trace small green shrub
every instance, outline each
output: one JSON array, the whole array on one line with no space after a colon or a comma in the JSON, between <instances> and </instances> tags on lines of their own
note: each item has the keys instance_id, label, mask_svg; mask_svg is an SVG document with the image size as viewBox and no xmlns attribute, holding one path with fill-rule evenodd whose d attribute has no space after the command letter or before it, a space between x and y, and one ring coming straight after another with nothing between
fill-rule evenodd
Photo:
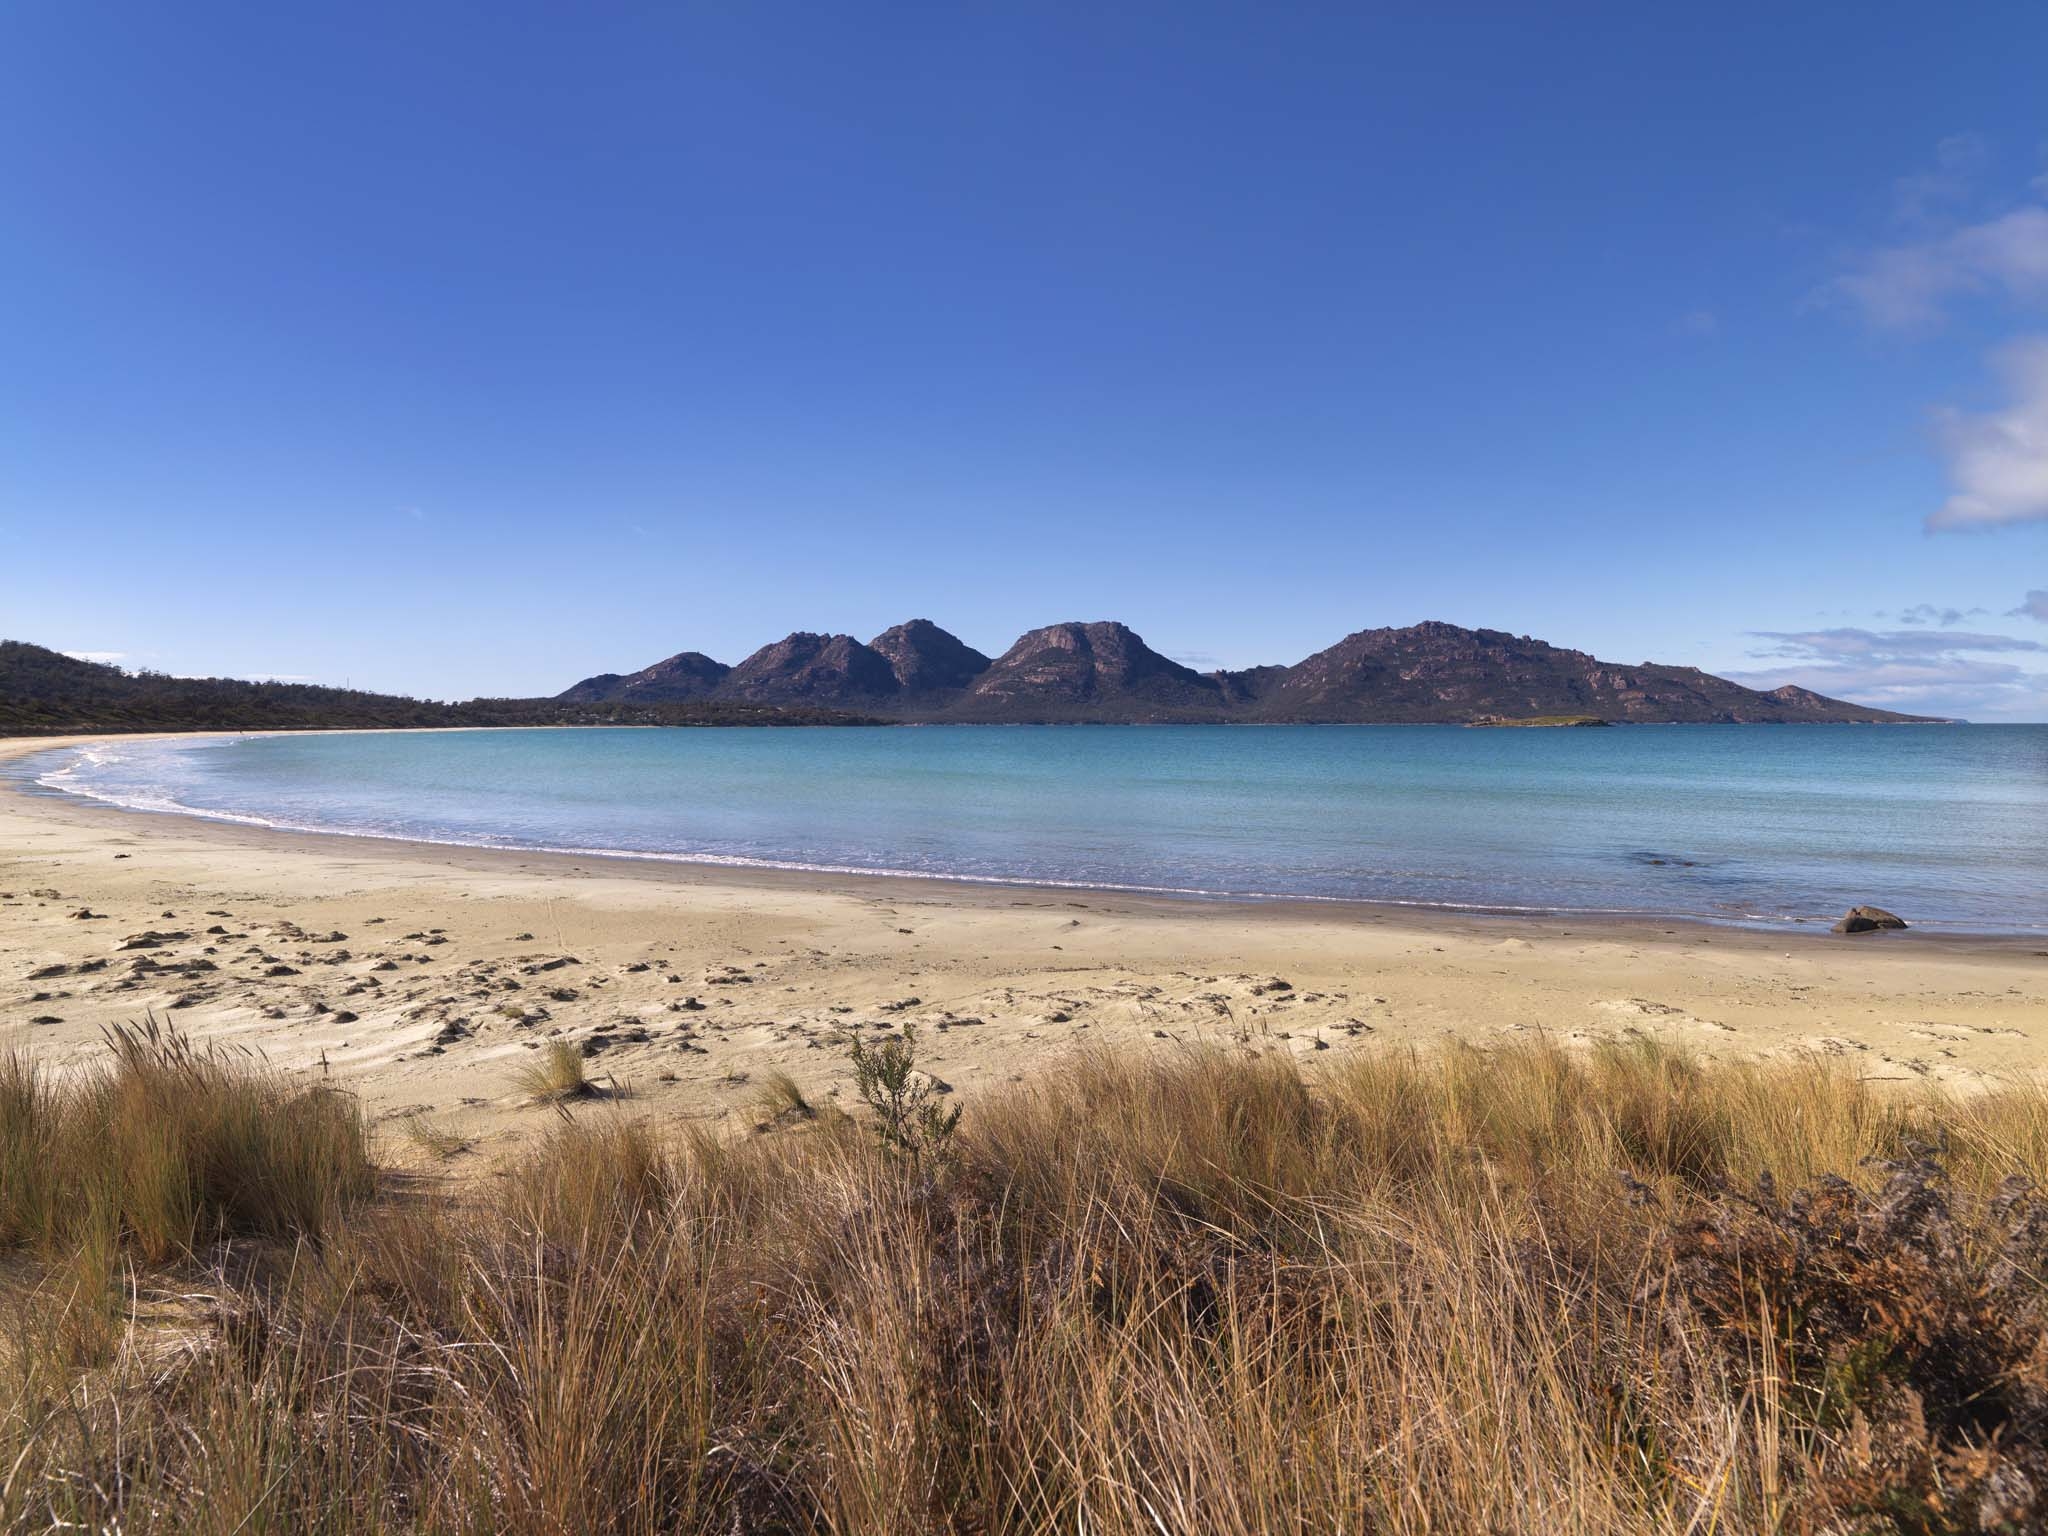
<instances>
[{"instance_id":1,"label":"small green shrub","mask_svg":"<svg viewBox=\"0 0 2048 1536\"><path fill-rule=\"evenodd\" d=\"M915 1067L916 1033L914 1024L905 1023L901 1037L887 1039L871 1048L856 1033L849 1051L857 1093L873 1113L872 1128L885 1149L917 1166L942 1155L961 1118L960 1105L944 1106L928 1073L920 1075Z\"/></svg>"}]
</instances>

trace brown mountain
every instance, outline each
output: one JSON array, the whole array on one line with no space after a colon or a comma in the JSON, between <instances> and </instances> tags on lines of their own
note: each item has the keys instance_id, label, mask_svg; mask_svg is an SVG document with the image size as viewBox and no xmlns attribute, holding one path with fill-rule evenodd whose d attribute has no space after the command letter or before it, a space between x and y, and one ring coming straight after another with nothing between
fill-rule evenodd
<instances>
[{"instance_id":1,"label":"brown mountain","mask_svg":"<svg viewBox=\"0 0 2048 1536\"><path fill-rule=\"evenodd\" d=\"M1060 722L1113 721L1132 723L1224 719L1231 705L1220 682L1159 654L1122 623L1085 623L1067 622L1028 632L991 664L956 705L947 711L947 718L963 720Z\"/></svg>"},{"instance_id":2,"label":"brown mountain","mask_svg":"<svg viewBox=\"0 0 2048 1536\"><path fill-rule=\"evenodd\" d=\"M963 689L988 670L991 658L968 646L927 619L915 619L888 629L869 643L869 647L888 661L903 696L929 696Z\"/></svg>"},{"instance_id":3,"label":"brown mountain","mask_svg":"<svg viewBox=\"0 0 2048 1536\"><path fill-rule=\"evenodd\" d=\"M1613 663L1525 636L1435 622L1360 631L1297 664L1203 674L1161 655L1119 622L1065 623L1030 631L992 662L927 620L895 626L865 646L849 637L799 633L753 654L702 696L710 699L848 709L905 720L1001 723L1154 723L1220 721L1324 723L1467 723L1484 719L1590 716L1618 723L1924 723L1927 719L1868 708L1789 686L1763 693L1687 666ZM681 657L639 674L590 678L562 696L566 699L642 699L643 681Z\"/></svg>"},{"instance_id":4,"label":"brown mountain","mask_svg":"<svg viewBox=\"0 0 2048 1536\"><path fill-rule=\"evenodd\" d=\"M641 703L684 701L709 697L733 669L695 651L676 654L631 675L601 674L584 680L557 697L570 702L627 701Z\"/></svg>"},{"instance_id":5,"label":"brown mountain","mask_svg":"<svg viewBox=\"0 0 2048 1536\"><path fill-rule=\"evenodd\" d=\"M758 703L820 703L856 697L869 704L892 698L900 689L889 659L850 636L797 632L759 650L731 669L717 691L719 697Z\"/></svg>"},{"instance_id":6,"label":"brown mountain","mask_svg":"<svg viewBox=\"0 0 2048 1536\"><path fill-rule=\"evenodd\" d=\"M865 645L850 636L797 632L759 650L732 668L696 652L685 652L632 674L605 673L583 680L557 697L571 702L642 702L712 698L754 704L819 704L826 700L860 699L862 710L887 714L926 713L946 706L990 666L989 659L928 620L918 619L894 626Z\"/></svg>"},{"instance_id":7,"label":"brown mountain","mask_svg":"<svg viewBox=\"0 0 2048 1536\"><path fill-rule=\"evenodd\" d=\"M1515 718L1579 713L1617 722L1665 723L1894 722L1916 719L1851 704L1792 687L1761 693L1693 668L1655 664L1623 665L1503 632L1428 622L1412 626L1361 631L1289 668L1261 689L1249 712L1261 720L1314 722L1359 719L1428 723L1461 723L1484 717Z\"/></svg>"}]
</instances>

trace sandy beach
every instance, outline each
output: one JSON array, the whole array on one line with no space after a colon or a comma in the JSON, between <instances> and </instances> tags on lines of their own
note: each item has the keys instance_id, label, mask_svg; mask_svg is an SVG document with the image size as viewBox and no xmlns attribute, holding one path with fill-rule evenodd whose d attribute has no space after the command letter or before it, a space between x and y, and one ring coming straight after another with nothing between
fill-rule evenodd
<instances>
[{"instance_id":1,"label":"sandy beach","mask_svg":"<svg viewBox=\"0 0 2048 1536\"><path fill-rule=\"evenodd\" d=\"M2048 1066L2048 950L2040 940L1747 931L1667 922L1468 917L1347 905L1184 901L896 879L866 879L443 847L270 831L74 801L13 786L0 793L0 1039L56 1065L92 1057L104 1028L154 1013L194 1036L246 1045L287 1067L329 1071L386 1123L421 1112L483 1149L531 1134L554 1114L521 1098L515 1071L543 1041L564 1037L587 1053L591 1072L639 1109L742 1128L762 1078L781 1069L813 1096L844 1092L846 1033L918 1024L925 1065L962 1095L1029 1074L1077 1048L1223 1041L1306 1054L1543 1032L1571 1042L1645 1032L1722 1059L1817 1051L1848 1057L1871 1080L1969 1087ZM2 757L45 751L74 739L0 740Z\"/></svg>"}]
</instances>

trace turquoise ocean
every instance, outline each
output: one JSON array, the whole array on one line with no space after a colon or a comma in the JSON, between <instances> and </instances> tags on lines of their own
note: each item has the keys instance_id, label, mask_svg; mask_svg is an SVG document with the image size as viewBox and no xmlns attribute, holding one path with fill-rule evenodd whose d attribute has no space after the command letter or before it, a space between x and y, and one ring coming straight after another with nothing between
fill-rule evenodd
<instances>
[{"instance_id":1,"label":"turquoise ocean","mask_svg":"<svg viewBox=\"0 0 2048 1536\"><path fill-rule=\"evenodd\" d=\"M1921 926L1989 932L2048 931L2048 726L1495 729L1384 726L980 727L548 730L314 735L103 744L36 755L11 769L31 786L151 812L180 812L270 827L481 846L1228 898L1291 897L1492 911L1662 915L1769 925L1831 919L1852 903L1877 902Z\"/></svg>"}]
</instances>

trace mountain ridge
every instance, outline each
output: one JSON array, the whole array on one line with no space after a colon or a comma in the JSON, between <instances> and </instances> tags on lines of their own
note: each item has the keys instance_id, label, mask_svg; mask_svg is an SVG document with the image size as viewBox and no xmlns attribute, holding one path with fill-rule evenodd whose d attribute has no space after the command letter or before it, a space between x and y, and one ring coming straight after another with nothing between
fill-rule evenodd
<instances>
[{"instance_id":1,"label":"mountain ridge","mask_svg":"<svg viewBox=\"0 0 2048 1536\"><path fill-rule=\"evenodd\" d=\"M482 699L451 703L312 684L216 678L182 678L84 660L29 642L0 640L0 735L100 734L151 731L238 731L543 726L761 726L878 724L875 716L820 707L755 704L733 700L616 698Z\"/></svg>"},{"instance_id":2,"label":"mountain ridge","mask_svg":"<svg viewBox=\"0 0 2048 1536\"><path fill-rule=\"evenodd\" d=\"M1835 699L1792 685L1761 692L1692 667L1650 662L1625 665L1507 631L1465 628L1440 621L1360 630L1292 665L1198 672L1155 651L1127 626L1115 621L1070 621L1030 630L992 659L921 618L885 631L871 642L799 631L754 653L696 698L853 709L914 723L1474 723L1483 719L1587 715L1619 723L1940 723L1940 717L1906 715ZM571 686L560 698L588 702L665 698L659 673L682 658L673 657L635 674L600 674Z\"/></svg>"},{"instance_id":3,"label":"mountain ridge","mask_svg":"<svg viewBox=\"0 0 2048 1536\"><path fill-rule=\"evenodd\" d=\"M437 702L307 684L173 677L86 661L26 642L0 641L0 734L158 730L241 730L563 725L661 726L962 723L1472 723L1581 717L1617 723L1934 723L1936 718L1904 715L1835 700L1791 684L1759 692L1688 666L1610 663L1526 637L1435 623L1357 632L1294 665L1201 672L1161 655L1120 622L1068 622L1030 630L995 659L967 646L928 620L914 620L863 643L850 636L797 632L730 667L698 652L679 652L633 674L598 673L552 698Z\"/></svg>"}]
</instances>

